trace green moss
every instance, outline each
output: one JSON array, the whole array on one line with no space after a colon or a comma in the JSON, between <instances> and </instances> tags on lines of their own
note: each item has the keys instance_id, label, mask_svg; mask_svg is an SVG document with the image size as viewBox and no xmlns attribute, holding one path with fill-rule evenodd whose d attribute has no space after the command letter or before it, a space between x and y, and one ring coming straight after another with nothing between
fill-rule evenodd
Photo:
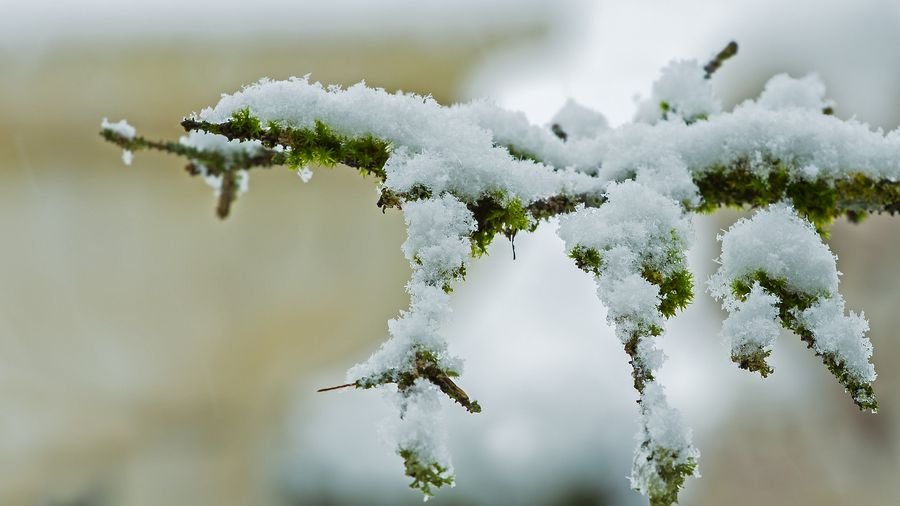
<instances>
[{"instance_id":1,"label":"green moss","mask_svg":"<svg viewBox=\"0 0 900 506\"><path fill-rule=\"evenodd\" d=\"M312 128L297 128L271 121L263 128L259 119L253 116L250 110L245 108L235 112L227 123L216 124L192 119L183 120L182 125L189 130L199 130L222 135L230 139L253 139L261 141L265 147L270 148L280 145L286 148L284 163L294 169L313 164L329 167L339 163L357 168L363 175L370 174L382 180L386 177L383 167L389 156L391 147L388 142L370 135L355 137L340 134L321 121L316 121Z\"/></svg>"},{"instance_id":2,"label":"green moss","mask_svg":"<svg viewBox=\"0 0 900 506\"><path fill-rule=\"evenodd\" d=\"M711 212L721 207L763 207L789 198L798 212L810 220L822 235L826 235L827 226L842 215L857 223L873 212L886 212L893 214L900 211L900 182L873 179L860 173L837 179L823 178L812 180L801 179L792 176L793 168L775 159L764 158L762 166L767 167L767 172L752 171L748 160L742 158L727 166L717 166L703 172L694 178L701 195L701 203L694 210L701 212Z\"/></svg>"},{"instance_id":3,"label":"green moss","mask_svg":"<svg viewBox=\"0 0 900 506\"><path fill-rule=\"evenodd\" d=\"M648 459L654 464L659 479L650 483L648 494L651 506L670 506L678 502L678 493L683 486L686 479L694 474L698 465L694 458L680 459L677 453L667 448L658 447L653 449Z\"/></svg>"},{"instance_id":4,"label":"green moss","mask_svg":"<svg viewBox=\"0 0 900 506\"><path fill-rule=\"evenodd\" d=\"M447 468L436 462L424 462L420 460L418 454L413 450L400 447L397 452L404 462L405 474L414 480L409 484L409 488L418 489L428 498L434 495L433 488L440 488L446 485L453 486L454 482L454 477Z\"/></svg>"},{"instance_id":5,"label":"green moss","mask_svg":"<svg viewBox=\"0 0 900 506\"><path fill-rule=\"evenodd\" d=\"M231 116L229 122L236 130L243 133L242 140L251 139L256 139L260 137L262 133L261 123L259 119L251 115L250 108L247 107L234 112Z\"/></svg>"},{"instance_id":6,"label":"green moss","mask_svg":"<svg viewBox=\"0 0 900 506\"><path fill-rule=\"evenodd\" d=\"M288 162L293 169L312 164L327 166L333 166L339 163L357 168L364 175L371 174L382 180L386 177L383 167L389 157L390 145L386 142L372 136L350 137L336 133L322 121L316 121L314 128L294 128L269 125L282 144L290 148Z\"/></svg>"},{"instance_id":7,"label":"green moss","mask_svg":"<svg viewBox=\"0 0 900 506\"><path fill-rule=\"evenodd\" d=\"M731 354L731 360L737 364L739 368L753 372L758 372L764 379L775 370L766 362L771 353L771 350L756 349L750 352L735 354Z\"/></svg>"},{"instance_id":8,"label":"green moss","mask_svg":"<svg viewBox=\"0 0 900 506\"><path fill-rule=\"evenodd\" d=\"M659 271L645 265L642 271L642 277L649 282L659 287L660 293L660 301L658 308L661 314L668 318L673 317L678 311L687 307L693 301L693 277L691 272L686 269L680 269L669 275L665 276Z\"/></svg>"},{"instance_id":9,"label":"green moss","mask_svg":"<svg viewBox=\"0 0 900 506\"><path fill-rule=\"evenodd\" d=\"M815 350L815 338L811 331L800 323L796 315L812 306L821 298L830 297L828 293L812 294L802 293L790 288L786 279L770 277L766 272L759 270L733 281L731 286L733 294L740 300L745 300L753 285L758 282L762 288L779 299L777 306L780 320L785 328L796 333L809 348ZM845 366L835 354L815 351L816 355L822 358L824 364L850 395L856 405L862 410L877 411L877 402L872 384L861 382L851 375ZM742 368L759 372L764 376L773 371L765 362L766 354L759 364L759 357L739 360L738 365Z\"/></svg>"},{"instance_id":10,"label":"green moss","mask_svg":"<svg viewBox=\"0 0 900 506\"><path fill-rule=\"evenodd\" d=\"M674 114L678 114L680 112L678 110L666 101L662 101L658 104L661 112L661 117L663 120L667 120L670 113ZM690 124L699 121L708 119L708 114L702 113L689 117L683 118L686 124Z\"/></svg>"},{"instance_id":11,"label":"green moss","mask_svg":"<svg viewBox=\"0 0 900 506\"><path fill-rule=\"evenodd\" d=\"M602 265L602 258L598 250L580 245L576 245L569 253L570 258L574 260L578 268L586 272L599 276Z\"/></svg>"},{"instance_id":12,"label":"green moss","mask_svg":"<svg viewBox=\"0 0 900 506\"><path fill-rule=\"evenodd\" d=\"M537 163L542 163L538 157L532 153L521 149L511 145L503 146L507 149L511 156L517 160L530 161Z\"/></svg>"},{"instance_id":13,"label":"green moss","mask_svg":"<svg viewBox=\"0 0 900 506\"><path fill-rule=\"evenodd\" d=\"M674 316L678 311L687 307L693 301L693 275L688 269L680 269L668 275L664 275L661 271L645 264L641 272L642 277L649 282L659 287L660 295L659 312L667 318ZM600 277L603 262L601 253L594 248L577 245L568 253L580 269ZM667 262L677 265L683 263L683 254L674 247L667 253Z\"/></svg>"},{"instance_id":14,"label":"green moss","mask_svg":"<svg viewBox=\"0 0 900 506\"><path fill-rule=\"evenodd\" d=\"M477 224L477 228L470 236L472 247L472 255L476 257L486 253L487 248L497 234L502 234L512 242L519 231L533 231L536 225L529 219L528 213L520 200L516 198L509 199L503 192L497 191L486 195L468 206Z\"/></svg>"},{"instance_id":15,"label":"green moss","mask_svg":"<svg viewBox=\"0 0 900 506\"><path fill-rule=\"evenodd\" d=\"M533 202L527 207L527 211L536 221L545 220L557 215L574 212L576 208L579 204L592 208L600 207L605 202L605 198L601 195L587 194L581 194L577 195L561 195L548 198Z\"/></svg>"}]
</instances>

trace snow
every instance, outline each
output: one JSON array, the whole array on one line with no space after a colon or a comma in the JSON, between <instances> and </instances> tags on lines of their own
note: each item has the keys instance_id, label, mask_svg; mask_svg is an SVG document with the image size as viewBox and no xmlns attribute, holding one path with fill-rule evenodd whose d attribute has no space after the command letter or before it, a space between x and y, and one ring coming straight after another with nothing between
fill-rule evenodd
<instances>
[{"instance_id":1,"label":"snow","mask_svg":"<svg viewBox=\"0 0 900 506\"><path fill-rule=\"evenodd\" d=\"M730 339L732 355L743 357L759 352L770 351L773 347L781 329L777 305L779 298L767 292L756 281L744 301L730 300L730 312L723 324L722 331L723 336Z\"/></svg>"},{"instance_id":2,"label":"snow","mask_svg":"<svg viewBox=\"0 0 900 506\"><path fill-rule=\"evenodd\" d=\"M630 477L632 488L647 496L652 489L664 487L663 481L658 472L654 452L659 449L667 450L675 456L674 464L682 464L692 460L696 462L701 454L692 444L692 431L687 427L678 411L668 405L663 386L651 381L646 386L641 401L641 431L635 436L638 444L635 450L632 473ZM695 467L694 476L700 475Z\"/></svg>"},{"instance_id":3,"label":"snow","mask_svg":"<svg viewBox=\"0 0 900 506\"><path fill-rule=\"evenodd\" d=\"M865 335L869 328L868 323L862 314L850 312L848 316L844 314L845 302L839 294L828 298L823 298L800 314L799 319L814 335L816 352L835 355L853 378L861 382L873 382L876 378L874 366L869 362L873 349L870 341Z\"/></svg>"},{"instance_id":4,"label":"snow","mask_svg":"<svg viewBox=\"0 0 900 506\"><path fill-rule=\"evenodd\" d=\"M805 109L820 112L827 107L834 106L833 101L826 99L826 87L817 74L810 74L802 78L793 78L786 74L778 74L769 79L756 103L760 107L770 110L781 110L793 108Z\"/></svg>"},{"instance_id":5,"label":"snow","mask_svg":"<svg viewBox=\"0 0 900 506\"><path fill-rule=\"evenodd\" d=\"M662 75L653 85L651 96L640 104L636 116L635 121L653 124L664 119L677 119L683 121L691 121L696 118L708 116L720 112L721 105L714 95L710 81L705 78L705 72L701 64L695 60L681 60L672 62L662 69ZM664 102L668 108L665 112L661 106Z\"/></svg>"},{"instance_id":6,"label":"snow","mask_svg":"<svg viewBox=\"0 0 900 506\"><path fill-rule=\"evenodd\" d=\"M313 175L313 171L308 167L305 166L300 168L297 172L298 176L303 183L309 183Z\"/></svg>"},{"instance_id":7,"label":"snow","mask_svg":"<svg viewBox=\"0 0 900 506\"><path fill-rule=\"evenodd\" d=\"M631 271L640 269L643 262L668 274L673 266L668 260L669 252L673 247L681 251L687 248L691 231L690 224L675 201L637 182L626 181L609 185L606 195L607 202L599 208L583 208L560 219L559 235L564 240L569 251L578 245L603 251L621 247L632 253L625 261L622 269ZM613 265L611 259L605 259L605 264Z\"/></svg>"},{"instance_id":8,"label":"snow","mask_svg":"<svg viewBox=\"0 0 900 506\"><path fill-rule=\"evenodd\" d=\"M869 325L861 314L850 313L845 315L845 302L838 290L838 276L836 258L807 221L799 217L789 204L775 204L756 213L752 218L740 220L718 239L722 240L721 268L709 279L709 290L730 314L723 327L723 333L732 338L733 349L739 352L748 348L769 349L778 333L775 325L777 297L764 291L758 284L754 285L746 299L741 302L731 290L733 280L744 280L758 272L764 272L771 278L785 281L787 290L812 297L814 303L796 314L798 322L812 333L816 352L835 357L840 366L855 380L865 383L873 382L876 376L874 366L869 362L873 347L865 335Z\"/></svg>"},{"instance_id":9,"label":"snow","mask_svg":"<svg viewBox=\"0 0 900 506\"><path fill-rule=\"evenodd\" d=\"M690 225L677 202L638 182L627 181L610 185L606 194L607 202L599 208L581 209L560 219L559 236L565 241L568 252L577 247L593 248L600 253L601 263L596 281L598 297L607 308L608 323L615 326L617 336L624 345L637 338L634 366L641 378L641 429L631 477L633 487L645 494L660 487L662 480L657 471L657 456L667 452L676 456L676 464L699 456L699 452L691 444L691 432L684 425L679 413L668 405L661 386L647 376L662 367L665 356L655 345L656 339L649 329L664 327L664 318L658 309L660 289L642 277L643 267L653 268L666 275L684 268Z\"/></svg>"},{"instance_id":10,"label":"snow","mask_svg":"<svg viewBox=\"0 0 900 506\"><path fill-rule=\"evenodd\" d=\"M425 379L417 379L411 387L404 392L390 392L390 398L403 417L391 420L382 430L382 435L397 448L407 449L415 453L421 462L437 463L448 469L452 475L452 465L444 440L444 430L440 415L441 409L440 402L442 394L435 386Z\"/></svg>"},{"instance_id":11,"label":"snow","mask_svg":"<svg viewBox=\"0 0 900 506\"><path fill-rule=\"evenodd\" d=\"M110 130L124 138L130 140L134 139L137 130L124 119L114 123L109 122L108 118L104 117L101 122L101 128L105 130Z\"/></svg>"},{"instance_id":12,"label":"snow","mask_svg":"<svg viewBox=\"0 0 900 506\"><path fill-rule=\"evenodd\" d=\"M568 99L563 106L551 120L551 124L558 124L567 135L569 140L594 138L609 128L608 120L600 113L579 104L572 99Z\"/></svg>"},{"instance_id":13,"label":"snow","mask_svg":"<svg viewBox=\"0 0 900 506\"><path fill-rule=\"evenodd\" d=\"M743 279L758 271L762 271L772 278L785 280L789 289L800 293L827 296L837 292L839 274L836 267L836 259L808 221L800 217L789 204L780 203L772 205L756 213L752 218L740 220L718 237L722 244L722 252L719 260L720 266L709 282L709 290L715 297L727 300L731 296L731 281Z\"/></svg>"},{"instance_id":14,"label":"snow","mask_svg":"<svg viewBox=\"0 0 900 506\"><path fill-rule=\"evenodd\" d=\"M669 104L668 121L647 120L613 129L607 128L603 117L572 102L563 107L557 118L572 135L565 143L547 129L529 123L524 114L504 110L486 100L445 108L429 97L389 92L360 83L346 89L309 82L309 76L281 81L262 80L220 100L216 106L202 110L198 117L211 122L227 122L233 113L246 107L259 119L296 127L312 127L318 119L346 136L374 135L388 141L393 148L386 164L385 187L401 194L422 185L436 194L449 192L470 203L487 193L502 192L527 204L558 194L600 193L610 182L631 178L680 203L697 204L699 197L693 179L711 169L731 166L737 161L749 161L749 170L764 177L773 169L772 159L793 170L792 177L839 179L858 172L875 179L900 179L900 130L885 134L855 120L845 121L821 113L821 106L831 103L824 99L824 87L814 74L798 80L783 75L772 78L759 100L746 102L731 112L722 112L698 63L681 61L666 66L648 104L660 115L659 100ZM505 145L538 159L541 163L511 158ZM687 124L674 118L691 119L708 115L707 119Z\"/></svg>"},{"instance_id":15,"label":"snow","mask_svg":"<svg viewBox=\"0 0 900 506\"><path fill-rule=\"evenodd\" d=\"M401 312L400 317L389 322L390 339L366 362L353 367L348 374L349 382L376 377L394 371L411 369L417 350L432 351L443 366L459 372L461 365L460 361L446 354L446 343L439 331L450 313L449 296L442 287L456 280L457 272L467 264L471 250L468 235L474 230L475 224L471 213L465 205L453 196L445 194L439 197L405 203L403 209L409 239L401 247L414 272L407 287L411 300L409 311Z\"/></svg>"},{"instance_id":16,"label":"snow","mask_svg":"<svg viewBox=\"0 0 900 506\"><path fill-rule=\"evenodd\" d=\"M345 89L335 86L325 87L319 83L310 83L307 77L281 81L262 80L233 95L225 95L215 107L201 110L200 119L213 122L226 122L234 112L249 107L251 113L263 122L274 121L293 127L311 128L318 119L338 132L351 137L374 135L386 140L396 147L385 167L387 174L386 187L399 192L407 191L418 183L437 193L450 191L459 197L474 200L487 192L503 189L526 204L560 193L587 193L600 191L601 185L595 179L579 173L514 159L503 147L495 147L491 132L477 125L471 111L442 107L431 98L412 94L390 93L378 88L370 88L360 83ZM484 114L490 115L492 110L486 108Z\"/></svg>"}]
</instances>

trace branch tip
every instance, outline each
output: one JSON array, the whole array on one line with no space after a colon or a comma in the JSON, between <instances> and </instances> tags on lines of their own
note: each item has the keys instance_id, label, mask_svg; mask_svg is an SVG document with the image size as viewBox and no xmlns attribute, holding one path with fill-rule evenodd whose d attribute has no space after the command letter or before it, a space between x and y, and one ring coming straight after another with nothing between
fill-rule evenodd
<instances>
[{"instance_id":1,"label":"branch tip","mask_svg":"<svg viewBox=\"0 0 900 506\"><path fill-rule=\"evenodd\" d=\"M317 390L317 392L323 392L332 391L340 389L352 387L356 387L358 385L355 383L346 383L348 384L343 384L341 385L323 388Z\"/></svg>"}]
</instances>

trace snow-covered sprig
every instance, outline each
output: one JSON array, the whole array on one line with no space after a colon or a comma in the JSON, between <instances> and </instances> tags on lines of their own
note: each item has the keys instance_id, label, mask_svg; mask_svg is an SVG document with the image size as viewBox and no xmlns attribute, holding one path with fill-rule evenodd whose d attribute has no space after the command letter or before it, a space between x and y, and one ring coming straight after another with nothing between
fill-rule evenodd
<instances>
[{"instance_id":1,"label":"snow-covered sprig","mask_svg":"<svg viewBox=\"0 0 900 506\"><path fill-rule=\"evenodd\" d=\"M822 241L830 222L842 215L856 223L870 213L900 212L900 129L886 134L857 121L836 118L822 82L814 75L796 79L782 74L771 79L760 97L723 112L708 79L738 48L733 42L708 62L678 61L666 67L634 122L612 129L601 114L569 101L546 127L531 124L523 114L504 110L486 101L444 107L429 97L373 89L362 83L346 88L311 83L308 77L255 83L181 122L189 133L178 142L152 141L140 136L125 122L102 124L102 136L130 153L149 148L186 157L190 174L201 175L218 189L218 216L225 217L249 170L283 164L308 179L310 166L347 165L376 180L380 190L379 207L402 210L409 235L401 250L411 264L410 307L388 323L390 337L366 362L349 370L347 388L392 388L400 416L394 444L413 486L428 496L454 480L437 415L441 393L475 414L482 410L456 382L463 368L440 332L450 310L450 292L464 278L469 260L484 254L497 234L509 239L534 230L540 221L560 216L560 234L577 266L595 276L599 296L630 360L641 418L631 486L648 496L653 505L673 505L687 477L696 475L699 455L678 412L670 406L656 375L665 357L656 345L667 321L693 300L693 277L686 264L691 214L731 206L762 209L753 219L740 221L723 236L722 265L709 287L730 313L722 331L732 339L732 357L741 367L767 375L773 371L767 362L780 327L792 329L819 355L860 407L875 410L871 349L862 315L845 315L834 258Z\"/></svg>"},{"instance_id":2,"label":"snow-covered sprig","mask_svg":"<svg viewBox=\"0 0 900 506\"><path fill-rule=\"evenodd\" d=\"M793 331L818 355L860 408L876 411L877 405L872 385L876 377L874 366L869 361L873 348L865 334L869 325L861 314L845 313L845 302L838 290L836 259L809 222L797 214L789 204L776 204L757 212L752 218L740 220L719 237L722 243L721 265L709 282L710 291L730 314L722 330L732 341L732 359L741 367L768 376L773 370L766 361L771 352L779 325Z\"/></svg>"},{"instance_id":3,"label":"snow-covered sprig","mask_svg":"<svg viewBox=\"0 0 900 506\"><path fill-rule=\"evenodd\" d=\"M677 411L668 405L661 385L656 382L655 374L666 357L655 346L655 339L663 334L664 320L689 303L692 297L692 277L686 267L685 252L689 244L690 226L682 209L676 201L634 181L611 184L604 205L596 209L581 209L561 219L559 234L578 266L594 275L598 286L598 296L608 309L608 317L630 358L634 386L639 394L641 423L631 480L634 487L649 497L651 504L672 504L687 477L696 475L699 453L691 442L691 433L684 425Z\"/></svg>"}]
</instances>

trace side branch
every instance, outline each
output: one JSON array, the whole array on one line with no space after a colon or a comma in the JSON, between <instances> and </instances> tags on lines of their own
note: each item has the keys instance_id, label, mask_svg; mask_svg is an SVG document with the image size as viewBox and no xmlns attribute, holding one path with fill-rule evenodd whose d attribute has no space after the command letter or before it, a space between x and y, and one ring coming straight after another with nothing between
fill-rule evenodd
<instances>
[{"instance_id":1,"label":"side branch","mask_svg":"<svg viewBox=\"0 0 900 506\"><path fill-rule=\"evenodd\" d=\"M320 389L316 392L324 392L353 387L363 389L367 389L382 385L395 383L401 392L406 390L413 386L416 380L420 378L425 379L437 386L440 391L471 413L480 413L482 409L478 402L470 399L467 393L454 382L452 378L459 375L454 371L445 370L440 367L434 354L420 349L416 354L414 369L400 372L392 371L374 379L362 379L355 382Z\"/></svg>"},{"instance_id":2,"label":"side branch","mask_svg":"<svg viewBox=\"0 0 900 506\"><path fill-rule=\"evenodd\" d=\"M738 46L735 41L731 41L704 66L703 68L705 72L705 78L709 79L722 65L726 61L737 54L738 50Z\"/></svg>"}]
</instances>

